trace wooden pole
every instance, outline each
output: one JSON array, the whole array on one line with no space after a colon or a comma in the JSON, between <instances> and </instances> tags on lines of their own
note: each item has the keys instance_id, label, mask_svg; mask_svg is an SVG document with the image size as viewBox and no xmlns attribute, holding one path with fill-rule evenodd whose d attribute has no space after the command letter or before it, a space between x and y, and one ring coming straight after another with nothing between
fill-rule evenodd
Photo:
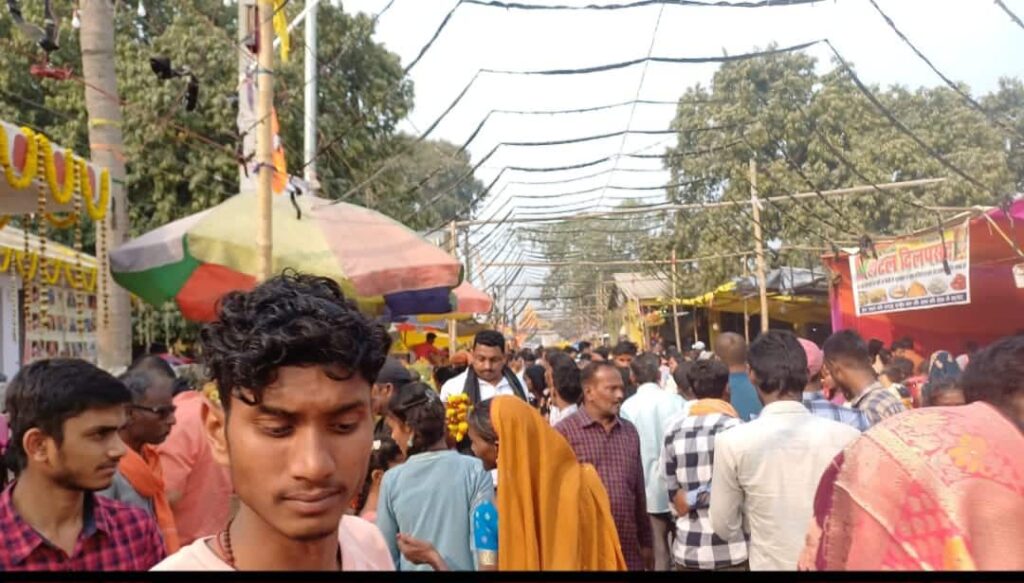
<instances>
[{"instance_id":1,"label":"wooden pole","mask_svg":"<svg viewBox=\"0 0 1024 583\"><path fill-rule=\"evenodd\" d=\"M681 334L679 328L678 300L677 287L677 251L673 245L672 256L672 268L671 272L672 276L672 303L674 336L677 350L682 351L681 338Z\"/></svg>"},{"instance_id":2,"label":"wooden pole","mask_svg":"<svg viewBox=\"0 0 1024 583\"><path fill-rule=\"evenodd\" d=\"M256 243L259 254L258 278L262 281L272 277L272 212L273 142L271 119L273 104L273 19L274 9L272 0L259 0L258 8L259 30L259 45L257 77L257 118L259 122L257 137L257 160L259 167L257 191L257 222Z\"/></svg>"},{"instance_id":3,"label":"wooden pole","mask_svg":"<svg viewBox=\"0 0 1024 583\"><path fill-rule=\"evenodd\" d=\"M763 234L760 217L760 205L757 192L757 176L756 161L751 157L749 164L749 178L751 190L751 203L753 215L757 277L758 281L760 301L760 307L761 333L769 331L769 319L766 283L764 248Z\"/></svg>"},{"instance_id":4,"label":"wooden pole","mask_svg":"<svg viewBox=\"0 0 1024 583\"><path fill-rule=\"evenodd\" d=\"M453 356L456 350L457 344L457 324L455 318L448 318L449 351L449 357ZM457 224L454 220L450 222L449 241L449 250L453 257L457 258Z\"/></svg>"},{"instance_id":5,"label":"wooden pole","mask_svg":"<svg viewBox=\"0 0 1024 583\"><path fill-rule=\"evenodd\" d=\"M744 306L744 334L745 340L748 344L750 340L749 313L748 297L745 294L743 302ZM745 256L742 260L743 264L743 274L745 278L749 274L749 265L748 258Z\"/></svg>"}]
</instances>

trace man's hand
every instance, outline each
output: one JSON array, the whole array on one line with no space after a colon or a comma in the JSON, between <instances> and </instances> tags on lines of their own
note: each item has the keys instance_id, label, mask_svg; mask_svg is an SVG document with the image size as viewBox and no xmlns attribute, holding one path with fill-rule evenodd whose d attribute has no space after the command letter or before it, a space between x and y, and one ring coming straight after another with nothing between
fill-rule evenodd
<instances>
[{"instance_id":1,"label":"man's hand","mask_svg":"<svg viewBox=\"0 0 1024 583\"><path fill-rule=\"evenodd\" d=\"M679 489L673 497L672 501L677 514L681 517L687 516L689 509L686 499L686 492Z\"/></svg>"},{"instance_id":2,"label":"man's hand","mask_svg":"<svg viewBox=\"0 0 1024 583\"><path fill-rule=\"evenodd\" d=\"M400 552L406 559L414 564L425 564L429 565L436 571L447 571L450 569L430 542L417 539L405 534L397 534L397 542Z\"/></svg>"},{"instance_id":3,"label":"man's hand","mask_svg":"<svg viewBox=\"0 0 1024 583\"><path fill-rule=\"evenodd\" d=\"M645 569L648 571L654 571L654 560L653 549L649 547L641 547L641 553L643 560Z\"/></svg>"}]
</instances>

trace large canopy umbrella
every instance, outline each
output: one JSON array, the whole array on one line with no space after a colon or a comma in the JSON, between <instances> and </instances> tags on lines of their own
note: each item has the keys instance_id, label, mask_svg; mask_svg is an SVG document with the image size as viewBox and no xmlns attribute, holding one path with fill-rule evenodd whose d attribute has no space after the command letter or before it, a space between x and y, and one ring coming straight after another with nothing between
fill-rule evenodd
<instances>
[{"instance_id":1,"label":"large canopy umbrella","mask_svg":"<svg viewBox=\"0 0 1024 583\"><path fill-rule=\"evenodd\" d=\"M453 303L451 292L460 282L462 268L456 259L400 223L374 211L353 205L305 195L275 197L273 204L273 273L278 273L287 268L332 278L368 313L397 315L451 312ZM117 283L149 303L159 306L174 299L187 319L208 322L216 318L216 302L229 291L250 289L255 286L259 260L255 239L257 223L255 194L239 194L212 208L171 223L128 242L110 253L111 274Z\"/></svg>"},{"instance_id":2,"label":"large canopy umbrella","mask_svg":"<svg viewBox=\"0 0 1024 583\"><path fill-rule=\"evenodd\" d=\"M393 320L409 324L420 328L433 327L439 323L449 319L460 320L468 320L473 318L473 314L484 314L489 313L493 305L493 300L487 293L475 287L467 281L463 282L451 292L455 299L454 304L455 308L453 312L443 314L431 313L424 313L406 317L400 315Z\"/></svg>"}]
</instances>

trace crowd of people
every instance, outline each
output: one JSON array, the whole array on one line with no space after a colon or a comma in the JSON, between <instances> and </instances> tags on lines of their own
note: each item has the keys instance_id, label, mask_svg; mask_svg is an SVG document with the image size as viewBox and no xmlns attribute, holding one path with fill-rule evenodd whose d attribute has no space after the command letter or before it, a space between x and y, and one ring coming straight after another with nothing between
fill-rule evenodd
<instances>
[{"instance_id":1,"label":"crowd of people","mask_svg":"<svg viewBox=\"0 0 1024 583\"><path fill-rule=\"evenodd\" d=\"M957 357L941 351L924 360L907 338L888 347L850 331L836 332L821 345L775 329L749 343L737 333L717 334L711 351L701 342L684 353L669 345L642 352L627 340L610 347L581 342L566 349L512 350L500 332L481 331L466 352L443 354L431 338L408 359L393 355L386 328L362 315L330 279L290 273L222 299L218 320L201 331L202 382L188 383L159 355L144 356L117 378L80 359L41 360L25 366L8 385L0 442L3 448L0 570L343 570L529 570L863 570L1024 569L1024 335L1011 336Z\"/></svg>"}]
</instances>

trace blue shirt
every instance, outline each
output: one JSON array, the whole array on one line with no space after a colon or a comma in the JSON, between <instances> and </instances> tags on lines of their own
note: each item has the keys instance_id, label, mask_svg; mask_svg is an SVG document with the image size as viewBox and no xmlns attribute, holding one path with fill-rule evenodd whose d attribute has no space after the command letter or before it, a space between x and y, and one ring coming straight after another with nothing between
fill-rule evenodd
<instances>
[{"instance_id":1,"label":"blue shirt","mask_svg":"<svg viewBox=\"0 0 1024 583\"><path fill-rule=\"evenodd\" d=\"M836 421L853 427L863 432L871 426L866 416L861 410L840 406L826 400L822 392L803 392L802 402L809 411L816 416Z\"/></svg>"},{"instance_id":2,"label":"blue shirt","mask_svg":"<svg viewBox=\"0 0 1024 583\"><path fill-rule=\"evenodd\" d=\"M451 570L476 571L475 555L472 542L474 535L472 512L483 502L493 501L494 487L492 479L479 460L451 450L414 454L403 464L387 471L383 477L378 505L377 524L389 548L396 567L401 571L428 571L432 569L429 565L415 565L405 559L399 552L396 537L400 533L431 542Z\"/></svg>"},{"instance_id":3,"label":"blue shirt","mask_svg":"<svg viewBox=\"0 0 1024 583\"><path fill-rule=\"evenodd\" d=\"M746 372L735 372L730 374L729 379L730 400L732 405L739 415L740 419L744 421L750 421L760 414L763 407L755 389L751 383Z\"/></svg>"},{"instance_id":4,"label":"blue shirt","mask_svg":"<svg viewBox=\"0 0 1024 583\"><path fill-rule=\"evenodd\" d=\"M660 462L666 427L670 419L683 409L684 401L680 395L665 391L656 384L649 383L640 386L635 394L623 403L620 413L621 417L633 423L639 433L648 513L653 514L668 513L670 509L666 483L660 467Z\"/></svg>"}]
</instances>

